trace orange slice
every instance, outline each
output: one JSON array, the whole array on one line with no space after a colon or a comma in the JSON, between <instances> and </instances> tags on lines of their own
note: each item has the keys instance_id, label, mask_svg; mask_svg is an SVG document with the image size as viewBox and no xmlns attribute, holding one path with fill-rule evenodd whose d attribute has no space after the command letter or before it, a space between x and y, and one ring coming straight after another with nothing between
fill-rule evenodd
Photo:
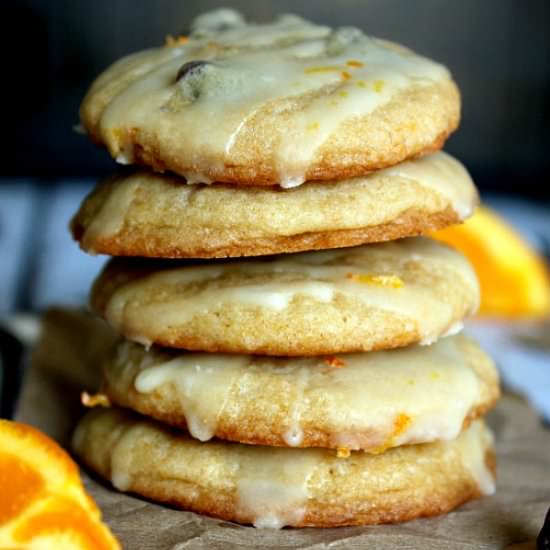
<instances>
[{"instance_id":1,"label":"orange slice","mask_svg":"<svg viewBox=\"0 0 550 550\"><path fill-rule=\"evenodd\" d=\"M433 237L451 245L464 253L472 263L480 280L481 296L480 315L486 316L511 318L547 316L550 312L550 285L547 268L544 262L516 232L513 228L494 212L485 207L480 207L472 217L463 224L450 227L434 233Z\"/></svg>"},{"instance_id":2,"label":"orange slice","mask_svg":"<svg viewBox=\"0 0 550 550\"><path fill-rule=\"evenodd\" d=\"M77 466L65 451L55 442L31 426L6 420L0 420L0 548L74 550L103 550L120 549L120 545L105 525L101 521L100 511L84 490Z\"/></svg>"}]
</instances>

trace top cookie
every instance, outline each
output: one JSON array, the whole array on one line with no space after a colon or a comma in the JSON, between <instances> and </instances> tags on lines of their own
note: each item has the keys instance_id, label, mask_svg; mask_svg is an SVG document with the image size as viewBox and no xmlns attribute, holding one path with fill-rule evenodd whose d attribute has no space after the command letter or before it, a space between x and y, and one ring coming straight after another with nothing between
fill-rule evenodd
<instances>
[{"instance_id":1,"label":"top cookie","mask_svg":"<svg viewBox=\"0 0 550 550\"><path fill-rule=\"evenodd\" d=\"M446 68L395 44L371 38L354 28L332 29L311 23L296 16L285 15L268 24L247 24L238 13L225 9L205 14L193 21L191 37L172 40L164 47L140 52L116 62L95 81L81 105L81 122L94 140L105 145L118 162L146 164L159 171L170 170L186 177L189 182L222 182L238 184L296 186L307 180L328 180L361 175L440 148L459 122L460 95Z\"/></svg>"}]
</instances>

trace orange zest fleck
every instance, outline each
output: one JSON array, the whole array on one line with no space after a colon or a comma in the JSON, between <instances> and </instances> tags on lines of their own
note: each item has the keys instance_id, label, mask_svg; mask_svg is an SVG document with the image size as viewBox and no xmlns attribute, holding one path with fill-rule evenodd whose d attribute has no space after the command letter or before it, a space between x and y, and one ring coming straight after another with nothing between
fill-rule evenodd
<instances>
[{"instance_id":1,"label":"orange zest fleck","mask_svg":"<svg viewBox=\"0 0 550 550\"><path fill-rule=\"evenodd\" d=\"M364 66L365 65L361 62L356 60L348 60L346 63L347 66L354 68L360 68Z\"/></svg>"},{"instance_id":2,"label":"orange zest fleck","mask_svg":"<svg viewBox=\"0 0 550 550\"><path fill-rule=\"evenodd\" d=\"M401 288L405 285L402 279L394 275L381 275L359 274L351 272L346 273L346 277L354 282L376 286L392 288Z\"/></svg>"},{"instance_id":3,"label":"orange zest fleck","mask_svg":"<svg viewBox=\"0 0 550 550\"><path fill-rule=\"evenodd\" d=\"M99 406L104 407L110 407L110 401L106 395L102 393L97 393L92 395L85 391L81 392L81 403L86 407L91 408Z\"/></svg>"},{"instance_id":4,"label":"orange zest fleck","mask_svg":"<svg viewBox=\"0 0 550 550\"><path fill-rule=\"evenodd\" d=\"M336 454L337 458L349 458L349 457L351 454L351 452L349 448L345 447L338 447L337 450Z\"/></svg>"},{"instance_id":5,"label":"orange zest fleck","mask_svg":"<svg viewBox=\"0 0 550 550\"><path fill-rule=\"evenodd\" d=\"M324 363L333 368L341 368L345 367L345 361L342 359L335 356L330 356L325 358Z\"/></svg>"},{"instance_id":6,"label":"orange zest fleck","mask_svg":"<svg viewBox=\"0 0 550 550\"><path fill-rule=\"evenodd\" d=\"M182 35L175 38L171 35L170 34L166 36L165 41L165 46L170 47L174 47L185 44L190 40L187 36Z\"/></svg>"},{"instance_id":7,"label":"orange zest fleck","mask_svg":"<svg viewBox=\"0 0 550 550\"><path fill-rule=\"evenodd\" d=\"M366 88L367 86L366 82L362 80L358 80L356 83L357 86L362 88Z\"/></svg>"},{"instance_id":8,"label":"orange zest fleck","mask_svg":"<svg viewBox=\"0 0 550 550\"><path fill-rule=\"evenodd\" d=\"M390 436L379 446L369 450L369 454L380 454L384 452L390 448L395 446L395 438L399 436L409 428L412 423L412 418L405 413L399 413L394 420L392 432Z\"/></svg>"},{"instance_id":9,"label":"orange zest fleck","mask_svg":"<svg viewBox=\"0 0 550 550\"><path fill-rule=\"evenodd\" d=\"M411 425L412 421L411 417L405 413L399 413L395 419L394 424L393 437L397 437L401 434Z\"/></svg>"},{"instance_id":10,"label":"orange zest fleck","mask_svg":"<svg viewBox=\"0 0 550 550\"><path fill-rule=\"evenodd\" d=\"M380 93L382 90L384 86L384 81L382 80L376 80L373 85L375 92Z\"/></svg>"},{"instance_id":11,"label":"orange zest fleck","mask_svg":"<svg viewBox=\"0 0 550 550\"><path fill-rule=\"evenodd\" d=\"M306 74L313 74L320 73L333 72L340 71L342 67L338 66L315 66L313 67L309 67L304 70L305 75Z\"/></svg>"},{"instance_id":12,"label":"orange zest fleck","mask_svg":"<svg viewBox=\"0 0 550 550\"><path fill-rule=\"evenodd\" d=\"M344 80L348 80L352 78L351 74L347 71L343 71L341 72L341 76Z\"/></svg>"}]
</instances>

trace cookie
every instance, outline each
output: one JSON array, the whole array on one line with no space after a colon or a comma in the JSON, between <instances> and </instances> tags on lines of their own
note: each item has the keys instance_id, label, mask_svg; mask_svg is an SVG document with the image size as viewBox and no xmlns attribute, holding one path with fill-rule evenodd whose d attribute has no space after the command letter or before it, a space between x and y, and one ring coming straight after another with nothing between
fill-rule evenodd
<instances>
[{"instance_id":1,"label":"cookie","mask_svg":"<svg viewBox=\"0 0 550 550\"><path fill-rule=\"evenodd\" d=\"M499 394L498 374L491 359L466 337L460 335L444 338L431 346L413 346L397 350L303 358L280 358L261 356L176 352L158 348L148 350L128 341L121 341L105 363L103 370L103 390L111 403L129 408L180 428L187 428L193 437L205 442L213 437L250 444L278 446L335 448L343 452L360 449L377 453L391 447L456 438L462 429L493 406Z\"/></svg>"},{"instance_id":2,"label":"cookie","mask_svg":"<svg viewBox=\"0 0 550 550\"><path fill-rule=\"evenodd\" d=\"M106 146L115 159L122 164L144 164L158 171L171 170L191 182L294 186L308 180L331 180L359 176L441 148L448 135L457 127L460 114L460 95L447 69L396 44L368 37L356 28L329 29L294 16L282 16L267 24L249 24L234 12L210 13L197 21L190 36L171 41L168 45L134 54L115 63L96 80L83 101L80 112L82 124L93 140Z\"/></svg>"},{"instance_id":3,"label":"cookie","mask_svg":"<svg viewBox=\"0 0 550 550\"><path fill-rule=\"evenodd\" d=\"M494 458L490 434L479 420L453 441L399 447L378 455L357 452L341 459L331 450L271 448L213 441L204 443L168 429L157 423L121 410L107 408L93 410L84 417L73 436L73 448L84 464L109 481L120 491L136 493L152 500L163 502L192 511L242 523L252 523L257 527L358 525L396 522L444 513L473 498L492 493L494 489Z\"/></svg>"},{"instance_id":4,"label":"cookie","mask_svg":"<svg viewBox=\"0 0 550 550\"><path fill-rule=\"evenodd\" d=\"M394 242L327 251L316 251L251 260L213 261L206 262L137 260L117 258L110 262L94 284L91 299L93 309L121 334L144 345L157 344L189 350L276 355L316 355L393 348L419 342L429 344L441 336L461 330L463 317L478 309L479 289L474 271L463 256L447 246L421 236Z\"/></svg>"},{"instance_id":5,"label":"cookie","mask_svg":"<svg viewBox=\"0 0 550 550\"><path fill-rule=\"evenodd\" d=\"M201 258L251 256L350 246L422 234L459 222L470 216L478 200L477 192L465 168L456 160L444 153L436 153L361 177L335 182L311 182L294 189L282 190L277 187L237 187L223 184L201 185L187 185L177 177L141 171L119 174L102 183L84 202L71 224L74 237L85 251L112 255L172 258Z\"/></svg>"}]
</instances>

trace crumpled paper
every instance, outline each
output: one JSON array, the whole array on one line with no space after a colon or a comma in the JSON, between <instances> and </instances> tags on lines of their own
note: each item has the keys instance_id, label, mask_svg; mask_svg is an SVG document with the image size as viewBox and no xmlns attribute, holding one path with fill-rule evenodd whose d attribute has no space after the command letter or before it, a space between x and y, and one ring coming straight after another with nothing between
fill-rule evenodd
<instances>
[{"instance_id":1,"label":"crumpled paper","mask_svg":"<svg viewBox=\"0 0 550 550\"><path fill-rule=\"evenodd\" d=\"M85 486L102 510L104 518L126 549L157 550L248 548L253 549L333 549L406 548L412 550L496 549L506 547L526 550L532 548L550 502L550 430L545 429L533 409L517 396L505 395L488 419L496 437L498 477L496 495L468 504L445 516L393 525L324 529L286 529L275 531L242 526L154 504L140 498L118 493L102 481L82 471ZM42 333L32 355L31 365L27 372L18 406L17 419L34 425L67 446L72 429L83 411L78 401L81 390L93 391L97 388L101 355L112 345L114 337L104 323L83 312L57 309L47 312L42 323Z\"/></svg>"}]
</instances>

